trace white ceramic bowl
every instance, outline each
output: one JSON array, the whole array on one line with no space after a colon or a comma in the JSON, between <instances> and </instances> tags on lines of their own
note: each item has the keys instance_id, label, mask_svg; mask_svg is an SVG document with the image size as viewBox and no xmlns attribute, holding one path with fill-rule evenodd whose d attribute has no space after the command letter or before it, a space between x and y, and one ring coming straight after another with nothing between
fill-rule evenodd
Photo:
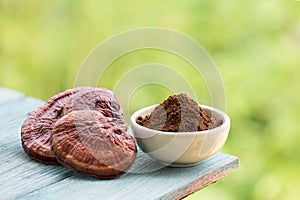
<instances>
[{"instance_id":1,"label":"white ceramic bowl","mask_svg":"<svg viewBox=\"0 0 300 200\"><path fill-rule=\"evenodd\" d=\"M146 128L136 123L136 119L140 116L144 117L152 112L157 105L151 105L153 106L146 107L135 112L131 117L131 125L132 131L141 150L157 160L159 162L166 166L179 167L185 167L197 165L202 161L218 152L224 144L228 135L230 127L230 119L227 114L215 108L203 105L198 105L200 106L221 122L221 125L213 129L204 131L190 132L165 132Z\"/></svg>"}]
</instances>

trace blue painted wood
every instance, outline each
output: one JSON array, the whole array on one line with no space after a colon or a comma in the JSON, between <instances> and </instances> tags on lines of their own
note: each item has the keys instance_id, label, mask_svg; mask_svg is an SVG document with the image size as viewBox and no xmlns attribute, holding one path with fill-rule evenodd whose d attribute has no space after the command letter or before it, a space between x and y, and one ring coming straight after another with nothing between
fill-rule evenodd
<instances>
[{"instance_id":1,"label":"blue painted wood","mask_svg":"<svg viewBox=\"0 0 300 200\"><path fill-rule=\"evenodd\" d=\"M43 103L42 101L25 97L17 92L0 88L0 113L0 199L106 199L174 199L181 198L202 188L220 179L238 167L238 159L233 156L219 153L206 160L198 166L187 168L174 168L164 167L157 163L151 158L139 150L137 157L134 164L129 173L117 179L111 180L101 180L81 175L76 173L69 169L59 166L52 166L39 163L29 158L23 151L20 140L20 131L22 123L28 114ZM9 97L4 101L3 96Z\"/></svg>"},{"instance_id":2,"label":"blue painted wood","mask_svg":"<svg viewBox=\"0 0 300 200\"><path fill-rule=\"evenodd\" d=\"M3 144L10 141L10 138L14 138L17 136L15 135L21 136L18 134L16 134L12 133L12 130L17 130L18 132L20 128L22 123L30 112L37 107L43 104L43 102L42 101L31 98L27 98L23 97L8 101L4 104L0 104L0 128L1 126L0 133L0 143Z\"/></svg>"},{"instance_id":3,"label":"blue painted wood","mask_svg":"<svg viewBox=\"0 0 300 200\"><path fill-rule=\"evenodd\" d=\"M11 90L1 87L0 88L0 104L3 103L13 100L17 99L24 98L24 95L22 93Z\"/></svg>"},{"instance_id":4,"label":"blue painted wood","mask_svg":"<svg viewBox=\"0 0 300 200\"><path fill-rule=\"evenodd\" d=\"M31 160L24 152L21 145L20 131L22 123L30 112L44 103L42 101L31 98L22 97L15 95L18 98L12 99L0 105L0 199L12 199L25 194L29 191L32 191L56 182L65 178L74 173L71 170L57 166L48 166Z\"/></svg>"},{"instance_id":5,"label":"blue painted wood","mask_svg":"<svg viewBox=\"0 0 300 200\"><path fill-rule=\"evenodd\" d=\"M224 154L217 154L196 167L184 168L171 168L167 167L150 173L140 173L136 174L130 173L118 179L104 181L78 175L74 175L57 183L33 192L19 198L20 199L59 199L63 197L68 197L68 199L109 199L107 200L122 199L173 199L186 196L186 191L194 192L192 183L201 187L203 187L216 180L212 176L219 177L224 172L228 173L238 166L237 158ZM208 174L214 175L209 177L204 177Z\"/></svg>"}]
</instances>

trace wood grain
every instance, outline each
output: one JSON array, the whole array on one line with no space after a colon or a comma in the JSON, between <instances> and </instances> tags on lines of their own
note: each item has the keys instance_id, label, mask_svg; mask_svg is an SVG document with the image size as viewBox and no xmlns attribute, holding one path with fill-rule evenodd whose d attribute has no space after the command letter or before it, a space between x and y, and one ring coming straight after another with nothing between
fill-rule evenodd
<instances>
[{"instance_id":1,"label":"wood grain","mask_svg":"<svg viewBox=\"0 0 300 200\"><path fill-rule=\"evenodd\" d=\"M129 173L117 179L111 180L101 180L85 176L75 173L69 169L59 166L50 166L39 163L29 158L24 152L21 145L20 134L21 125L29 113L36 108L44 103L39 100L25 97L20 93L0 88L0 199L103 199L179 199L201 189L222 178L234 170L238 167L238 158L230 155L219 153L209 158L197 166L186 168L176 168L164 167L157 163L150 157L139 150L137 157L134 164Z\"/></svg>"},{"instance_id":2,"label":"wood grain","mask_svg":"<svg viewBox=\"0 0 300 200\"><path fill-rule=\"evenodd\" d=\"M44 165L30 159L24 152L21 145L20 131L22 123L30 112L44 103L42 101L31 98L25 98L24 96L14 95L9 96L15 96L16 98L10 100L5 103L0 104L0 171L0 199L12 199L25 194L29 191L32 191L56 182L74 173L65 168Z\"/></svg>"}]
</instances>

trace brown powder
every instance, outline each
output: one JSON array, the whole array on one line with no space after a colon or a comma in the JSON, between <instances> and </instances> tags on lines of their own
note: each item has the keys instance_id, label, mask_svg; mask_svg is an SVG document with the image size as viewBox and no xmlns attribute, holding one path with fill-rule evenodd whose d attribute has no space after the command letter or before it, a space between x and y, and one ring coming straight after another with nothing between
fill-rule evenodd
<instances>
[{"instance_id":1,"label":"brown powder","mask_svg":"<svg viewBox=\"0 0 300 200\"><path fill-rule=\"evenodd\" d=\"M143 117L139 116L136 121L140 125L152 129L163 131L174 132L184 132L201 131L210 129L214 128L218 126L217 120L211 116L203 109L193 100L189 98L186 94L181 94L177 95L169 96L167 100L166 100L155 108L150 115Z\"/></svg>"}]
</instances>

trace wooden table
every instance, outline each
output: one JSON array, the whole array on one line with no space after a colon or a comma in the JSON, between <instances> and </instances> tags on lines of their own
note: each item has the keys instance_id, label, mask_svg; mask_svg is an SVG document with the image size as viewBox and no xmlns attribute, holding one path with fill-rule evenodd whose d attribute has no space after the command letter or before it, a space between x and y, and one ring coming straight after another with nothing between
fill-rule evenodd
<instances>
[{"instance_id":1,"label":"wooden table","mask_svg":"<svg viewBox=\"0 0 300 200\"><path fill-rule=\"evenodd\" d=\"M23 151L20 140L20 129L23 122L29 113L36 108L44 103L34 98L26 97L21 93L6 89L0 87L0 199L132 199L180 199L213 183L235 170L238 166L238 158L230 155L219 153L206 160L199 165L194 167L184 168L174 168L166 167L154 171L150 169L160 166L140 150L131 172L117 179L106 181L80 175L69 169L59 166L45 165L31 160ZM138 171L141 173L133 173Z\"/></svg>"}]
</instances>

